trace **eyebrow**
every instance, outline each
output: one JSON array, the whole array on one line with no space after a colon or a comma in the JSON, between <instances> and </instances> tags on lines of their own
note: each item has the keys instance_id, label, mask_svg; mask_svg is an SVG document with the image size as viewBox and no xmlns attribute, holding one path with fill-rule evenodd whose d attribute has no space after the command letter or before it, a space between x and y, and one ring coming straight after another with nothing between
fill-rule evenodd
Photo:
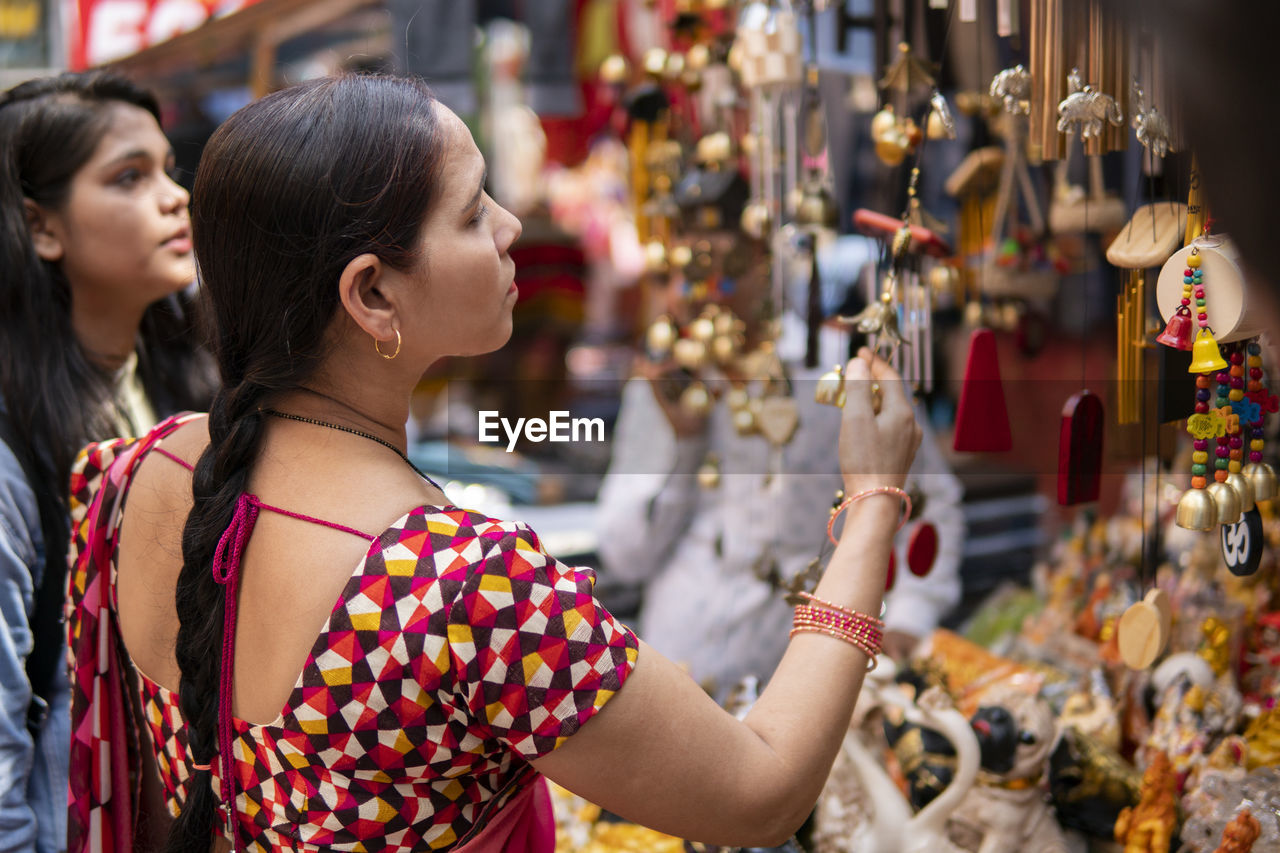
<instances>
[{"instance_id":1,"label":"eyebrow","mask_svg":"<svg viewBox=\"0 0 1280 853\"><path fill-rule=\"evenodd\" d=\"M151 153L145 149L139 148L135 148L127 151L109 161L104 165L108 168L135 159L151 159ZM170 148L166 152L163 162L167 162L175 158L176 155L174 150Z\"/></svg>"},{"instance_id":2,"label":"eyebrow","mask_svg":"<svg viewBox=\"0 0 1280 853\"><path fill-rule=\"evenodd\" d=\"M482 173L478 188L465 207L462 209L464 213L472 209L477 203L484 189L487 179L487 167Z\"/></svg>"}]
</instances>

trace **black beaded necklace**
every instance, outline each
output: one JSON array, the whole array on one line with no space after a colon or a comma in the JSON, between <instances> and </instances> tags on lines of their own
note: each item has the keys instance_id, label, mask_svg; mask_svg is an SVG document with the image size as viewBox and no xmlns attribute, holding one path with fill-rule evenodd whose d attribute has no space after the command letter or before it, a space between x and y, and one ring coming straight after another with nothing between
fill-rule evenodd
<instances>
[{"instance_id":1,"label":"black beaded necklace","mask_svg":"<svg viewBox=\"0 0 1280 853\"><path fill-rule=\"evenodd\" d=\"M354 428L271 409L262 409L261 413L280 418L325 427L355 435L378 443L393 451L412 469L422 478L443 493L443 489L434 480L419 469L404 452L390 442L377 436Z\"/></svg>"}]
</instances>

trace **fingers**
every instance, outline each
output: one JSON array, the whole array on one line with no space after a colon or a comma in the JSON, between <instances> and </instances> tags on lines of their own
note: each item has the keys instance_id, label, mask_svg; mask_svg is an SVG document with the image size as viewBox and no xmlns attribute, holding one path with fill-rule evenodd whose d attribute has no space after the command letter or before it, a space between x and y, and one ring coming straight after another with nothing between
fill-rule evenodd
<instances>
[{"instance_id":1,"label":"fingers","mask_svg":"<svg viewBox=\"0 0 1280 853\"><path fill-rule=\"evenodd\" d=\"M878 413L884 413L899 418L906 416L914 417L913 406L907 394L906 383L893 369L886 360L882 359L865 347L860 349L855 360L864 362L867 366L868 375L874 382L874 386L879 389L880 403Z\"/></svg>"}]
</instances>

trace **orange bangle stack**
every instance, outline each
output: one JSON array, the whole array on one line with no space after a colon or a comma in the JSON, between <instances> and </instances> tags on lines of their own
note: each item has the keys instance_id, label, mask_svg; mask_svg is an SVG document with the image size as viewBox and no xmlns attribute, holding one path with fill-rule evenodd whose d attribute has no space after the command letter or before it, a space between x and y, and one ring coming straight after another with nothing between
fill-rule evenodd
<instances>
[{"instance_id":1,"label":"orange bangle stack","mask_svg":"<svg viewBox=\"0 0 1280 853\"><path fill-rule=\"evenodd\" d=\"M879 619L817 598L807 593L801 593L802 597L813 603L800 605L795 608L790 636L805 632L825 634L853 645L869 657L868 671L874 669L883 639L883 622Z\"/></svg>"}]
</instances>

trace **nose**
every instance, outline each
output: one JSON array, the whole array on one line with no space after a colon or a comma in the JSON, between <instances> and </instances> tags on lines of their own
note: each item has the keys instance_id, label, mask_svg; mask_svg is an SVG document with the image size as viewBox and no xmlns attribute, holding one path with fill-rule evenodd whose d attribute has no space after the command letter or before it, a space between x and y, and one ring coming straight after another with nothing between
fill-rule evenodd
<instances>
[{"instance_id":1,"label":"nose","mask_svg":"<svg viewBox=\"0 0 1280 853\"><path fill-rule=\"evenodd\" d=\"M506 208L499 205L498 207L505 221L500 224L495 234L499 249L504 255L522 234L522 222Z\"/></svg>"},{"instance_id":2,"label":"nose","mask_svg":"<svg viewBox=\"0 0 1280 853\"><path fill-rule=\"evenodd\" d=\"M166 173L159 196L159 202L164 212L169 213L177 212L187 208L190 198L189 192Z\"/></svg>"}]
</instances>

